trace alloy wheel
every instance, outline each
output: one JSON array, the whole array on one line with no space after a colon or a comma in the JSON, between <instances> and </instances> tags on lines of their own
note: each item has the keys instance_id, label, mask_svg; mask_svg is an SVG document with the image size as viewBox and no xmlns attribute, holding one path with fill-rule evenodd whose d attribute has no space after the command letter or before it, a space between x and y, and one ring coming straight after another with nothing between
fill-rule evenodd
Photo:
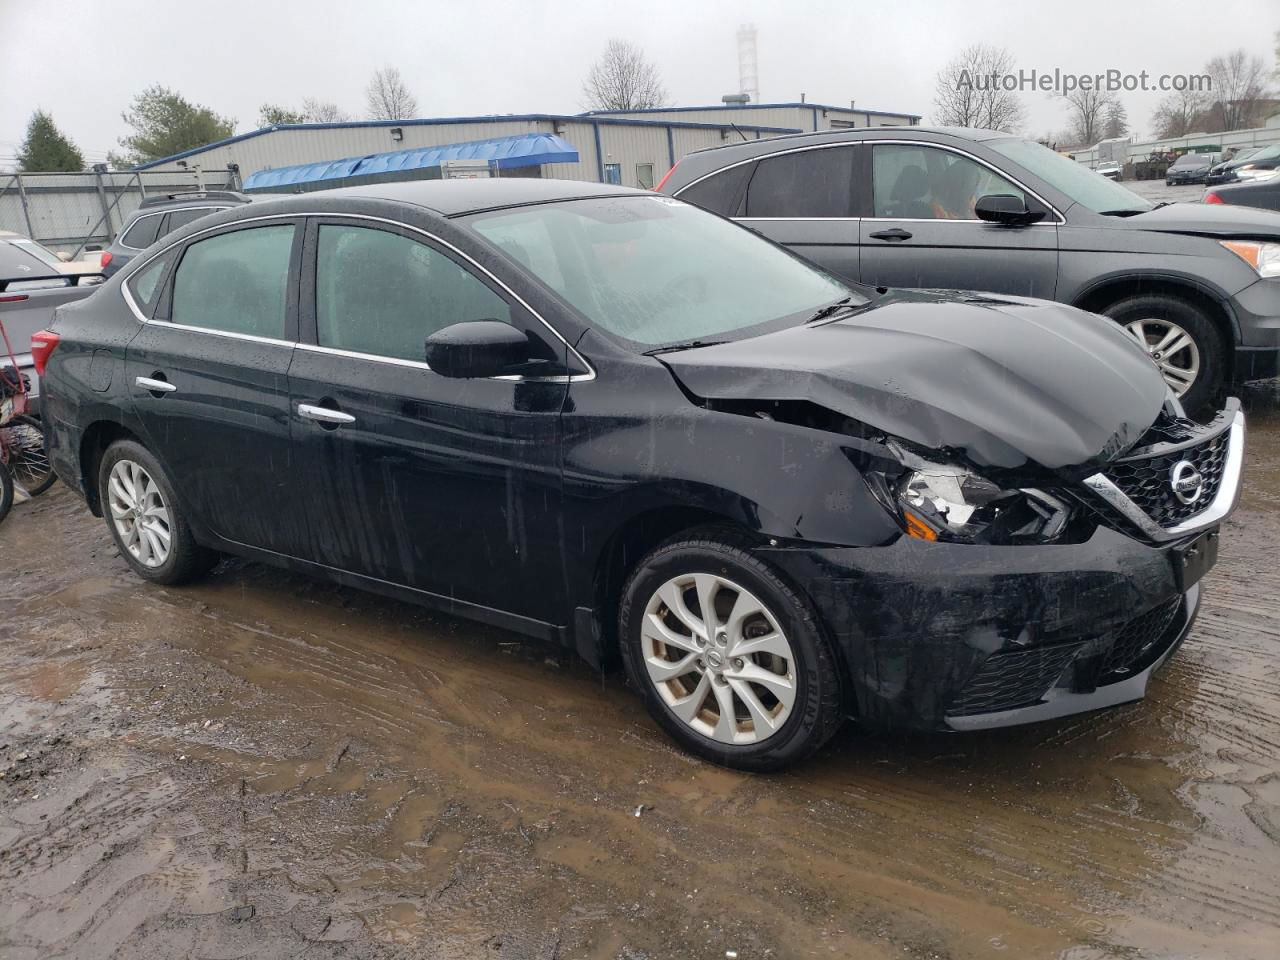
<instances>
[{"instance_id":1,"label":"alloy wheel","mask_svg":"<svg viewBox=\"0 0 1280 960\"><path fill-rule=\"evenodd\" d=\"M1126 330L1149 354L1159 369L1166 382L1180 398L1192 387L1200 371L1200 351L1194 339L1184 328L1166 319L1151 318L1131 321L1125 325Z\"/></svg>"},{"instance_id":2,"label":"alloy wheel","mask_svg":"<svg viewBox=\"0 0 1280 960\"><path fill-rule=\"evenodd\" d=\"M652 595L646 607L640 632L643 660L651 682L672 713L693 730L720 743L751 744L765 740L781 729L791 714L797 691L795 654L775 616L750 592L732 581L714 574L692 573L671 578Z\"/></svg>"},{"instance_id":3,"label":"alloy wheel","mask_svg":"<svg viewBox=\"0 0 1280 960\"><path fill-rule=\"evenodd\" d=\"M108 504L113 524L121 542L130 555L145 567L154 568L162 566L168 558L172 545L172 521L169 509L157 484L145 469L135 462L127 459L118 461L111 469L108 484Z\"/></svg>"}]
</instances>

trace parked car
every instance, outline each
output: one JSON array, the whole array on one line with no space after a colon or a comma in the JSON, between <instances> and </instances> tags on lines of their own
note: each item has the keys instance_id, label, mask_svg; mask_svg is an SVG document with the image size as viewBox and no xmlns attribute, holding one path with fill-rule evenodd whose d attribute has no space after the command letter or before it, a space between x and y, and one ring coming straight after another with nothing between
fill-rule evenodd
<instances>
[{"instance_id":1,"label":"parked car","mask_svg":"<svg viewBox=\"0 0 1280 960\"><path fill-rule=\"evenodd\" d=\"M848 279L891 287L966 288L1054 299L1109 316L1145 346L1189 411L1206 412L1228 383L1276 375L1280 346L1280 217L1268 212L1190 204L1155 204L1032 141L991 131L910 127L834 131L738 143L691 154L679 162L658 189L738 220Z\"/></svg>"},{"instance_id":2,"label":"parked car","mask_svg":"<svg viewBox=\"0 0 1280 960\"><path fill-rule=\"evenodd\" d=\"M222 551L408 599L564 644L599 666L619 656L657 722L691 752L750 770L778 768L813 752L851 712L866 724L959 731L1033 721L1135 700L1186 635L1239 485L1244 423L1235 400L1208 426L1189 423L1146 353L1109 321L1068 306L1023 297L881 290L843 281L727 220L654 192L567 181L491 179L377 184L237 207L184 227L109 280L91 300L63 308L37 341L50 421L50 455L60 477L86 498L132 569L145 580L174 585L205 572Z\"/></svg>"},{"instance_id":3,"label":"parked car","mask_svg":"<svg viewBox=\"0 0 1280 960\"><path fill-rule=\"evenodd\" d=\"M1272 146L1242 151L1230 160L1213 168L1206 180L1207 185L1217 185L1265 178L1280 167L1280 143Z\"/></svg>"},{"instance_id":4,"label":"parked car","mask_svg":"<svg viewBox=\"0 0 1280 960\"><path fill-rule=\"evenodd\" d=\"M1166 186L1204 183L1211 167L1210 155L1193 153L1187 153L1179 157L1166 171L1165 180Z\"/></svg>"},{"instance_id":5,"label":"parked car","mask_svg":"<svg viewBox=\"0 0 1280 960\"><path fill-rule=\"evenodd\" d=\"M1114 181L1118 181L1122 179L1122 167L1120 163L1116 161L1105 161L1100 163L1094 168L1095 172L1106 178Z\"/></svg>"},{"instance_id":6,"label":"parked car","mask_svg":"<svg viewBox=\"0 0 1280 960\"><path fill-rule=\"evenodd\" d=\"M14 248L7 260L11 265L24 262L36 270L35 261L40 264L39 269L45 273L56 273L64 275L100 275L101 271L99 255L93 252L75 260L68 254L51 250L40 243L24 235L9 231L0 230L0 244ZM20 254L26 254L26 257L15 256L14 251Z\"/></svg>"},{"instance_id":7,"label":"parked car","mask_svg":"<svg viewBox=\"0 0 1280 960\"><path fill-rule=\"evenodd\" d=\"M1234 204L1276 211L1280 211L1280 171L1276 171L1272 176L1255 179L1249 182L1230 184L1208 189L1202 198L1203 202L1209 204Z\"/></svg>"},{"instance_id":8,"label":"parked car","mask_svg":"<svg viewBox=\"0 0 1280 960\"><path fill-rule=\"evenodd\" d=\"M233 191L198 191L163 195L147 198L123 223L119 232L102 256L102 272L107 276L114 274L145 248L180 228L204 216L252 201L248 195Z\"/></svg>"},{"instance_id":9,"label":"parked car","mask_svg":"<svg viewBox=\"0 0 1280 960\"><path fill-rule=\"evenodd\" d=\"M1242 161L1253 154L1257 153L1261 148L1247 148L1233 152L1227 151L1221 160L1214 163L1206 177L1205 185L1213 185L1225 182L1226 170L1229 165L1237 161Z\"/></svg>"},{"instance_id":10,"label":"parked car","mask_svg":"<svg viewBox=\"0 0 1280 960\"><path fill-rule=\"evenodd\" d=\"M55 307L89 296L103 279L101 273L88 273L81 270L81 264L66 261L36 242L17 234L0 231L0 320L19 367L19 373L30 381L30 410L38 415L40 405L38 380L35 376L30 344L32 335L50 324ZM8 352L0 342L0 362L9 367Z\"/></svg>"}]
</instances>

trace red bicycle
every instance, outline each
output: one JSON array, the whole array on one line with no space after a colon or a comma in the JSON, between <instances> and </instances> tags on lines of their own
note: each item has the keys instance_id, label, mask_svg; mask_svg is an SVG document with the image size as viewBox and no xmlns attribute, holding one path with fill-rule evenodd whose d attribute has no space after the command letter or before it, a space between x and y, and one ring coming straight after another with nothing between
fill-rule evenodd
<instances>
[{"instance_id":1,"label":"red bicycle","mask_svg":"<svg viewBox=\"0 0 1280 960\"><path fill-rule=\"evenodd\" d=\"M56 479L50 463L40 422L29 414L29 380L20 370L2 320L0 320L0 336L9 362L0 364L0 520L6 514L13 501L15 484L31 496L37 496L50 488Z\"/></svg>"}]
</instances>

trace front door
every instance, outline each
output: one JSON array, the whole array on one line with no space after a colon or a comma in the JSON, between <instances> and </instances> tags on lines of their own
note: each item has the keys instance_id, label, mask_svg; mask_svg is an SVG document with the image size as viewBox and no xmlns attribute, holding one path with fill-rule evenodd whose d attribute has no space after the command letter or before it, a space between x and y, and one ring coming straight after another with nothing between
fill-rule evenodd
<instances>
[{"instance_id":1,"label":"front door","mask_svg":"<svg viewBox=\"0 0 1280 960\"><path fill-rule=\"evenodd\" d=\"M876 144L871 147L871 216L860 221L861 281L878 286L975 290L1052 299L1057 286L1058 240L1054 216L1041 202L989 167L961 153L925 144ZM987 194L1010 194L1024 198L1029 208L1044 211L1044 219L1033 225L1012 227L981 221L974 214L975 201Z\"/></svg>"},{"instance_id":2,"label":"front door","mask_svg":"<svg viewBox=\"0 0 1280 960\"><path fill-rule=\"evenodd\" d=\"M126 350L127 384L149 448L161 459L175 482L177 494L209 530L229 541L283 553L296 553L305 537L305 520L293 484L287 371L295 348L297 263L301 253L301 224L285 218L251 226L228 227L154 260L128 280L130 297L147 321Z\"/></svg>"},{"instance_id":3,"label":"front door","mask_svg":"<svg viewBox=\"0 0 1280 960\"><path fill-rule=\"evenodd\" d=\"M557 576L560 499L559 423L567 385L564 377L454 380L431 371L424 361L426 337L447 325L470 320L499 319L528 332L536 355L562 371L567 347L464 258L411 229L335 218L314 220L309 227L308 267L302 296L304 337L289 374L295 443L301 457L313 537L307 556L331 567L472 604L483 604L537 620L553 621L563 608Z\"/></svg>"}]
</instances>

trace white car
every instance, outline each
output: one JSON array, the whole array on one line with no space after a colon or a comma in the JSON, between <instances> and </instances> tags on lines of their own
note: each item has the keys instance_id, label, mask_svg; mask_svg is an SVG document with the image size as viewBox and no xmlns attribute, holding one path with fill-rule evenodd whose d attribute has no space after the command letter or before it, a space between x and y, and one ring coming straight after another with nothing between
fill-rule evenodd
<instances>
[{"instance_id":1,"label":"white car","mask_svg":"<svg viewBox=\"0 0 1280 960\"><path fill-rule=\"evenodd\" d=\"M1119 181L1122 177L1122 169L1121 164L1115 161L1105 161L1100 163L1094 168L1097 173L1114 181Z\"/></svg>"}]
</instances>

